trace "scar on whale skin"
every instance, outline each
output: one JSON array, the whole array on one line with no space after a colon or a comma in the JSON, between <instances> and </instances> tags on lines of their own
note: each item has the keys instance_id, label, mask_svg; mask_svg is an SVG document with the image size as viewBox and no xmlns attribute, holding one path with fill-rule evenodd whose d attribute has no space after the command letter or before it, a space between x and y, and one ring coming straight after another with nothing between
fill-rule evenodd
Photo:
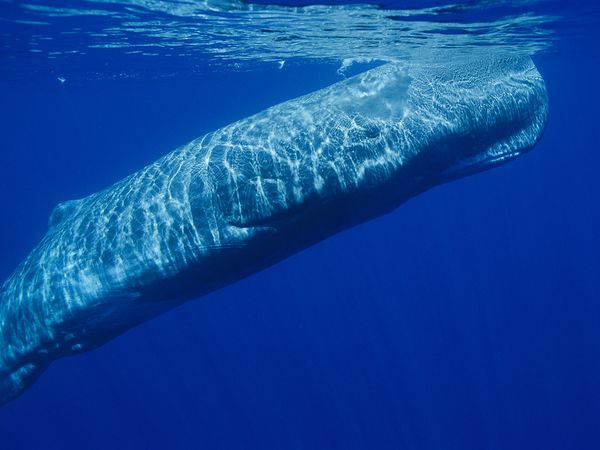
<instances>
[{"instance_id":1,"label":"scar on whale skin","mask_svg":"<svg viewBox=\"0 0 600 450\"><path fill-rule=\"evenodd\" d=\"M59 357L89 350L149 318L265 268L337 232L389 212L409 198L437 184L502 164L531 149L543 133L547 115L547 96L543 80L529 57L507 58L498 57L468 62L387 64L299 98L275 106L192 141L101 192L58 205L50 218L48 232L0 289L0 405L21 394L50 363Z\"/></svg>"}]
</instances>

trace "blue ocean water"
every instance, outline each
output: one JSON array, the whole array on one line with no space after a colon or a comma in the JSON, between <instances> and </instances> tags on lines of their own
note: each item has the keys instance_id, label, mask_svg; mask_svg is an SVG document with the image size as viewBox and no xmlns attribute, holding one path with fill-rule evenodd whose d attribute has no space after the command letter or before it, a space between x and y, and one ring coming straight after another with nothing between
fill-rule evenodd
<instances>
[{"instance_id":1,"label":"blue ocean water","mask_svg":"<svg viewBox=\"0 0 600 450\"><path fill-rule=\"evenodd\" d=\"M543 138L533 151L502 167L437 187L407 202L389 215L345 231L262 272L142 324L92 352L56 361L25 394L0 409L0 449L306 449L600 449L600 236L600 177L597 76L600 66L597 7L593 4L540 1L482 2L451 5L444 1L387 3L378 8L359 5L299 8L230 2L156 2L5 2L1 4L0 131L1 279L5 280L46 231L48 216L56 203L94 193L198 136L287 99L321 88L383 61L458 52L467 58L483 49L530 53L547 84L551 115Z\"/></svg>"}]
</instances>

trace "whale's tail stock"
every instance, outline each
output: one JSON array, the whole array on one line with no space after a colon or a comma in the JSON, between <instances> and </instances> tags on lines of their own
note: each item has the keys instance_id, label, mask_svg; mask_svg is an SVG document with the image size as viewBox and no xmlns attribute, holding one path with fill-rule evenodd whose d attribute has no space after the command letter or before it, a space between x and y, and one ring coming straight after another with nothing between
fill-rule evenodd
<instances>
[{"instance_id":1,"label":"whale's tail stock","mask_svg":"<svg viewBox=\"0 0 600 450\"><path fill-rule=\"evenodd\" d=\"M63 316L58 323L51 327L53 331L47 331L50 326L46 323L44 327L22 327L28 321L44 323L44 318L27 315L32 313L29 308L21 308L6 304L8 292L0 290L0 407L19 396L32 385L56 358L80 353L91 350L102 343L120 334L129 328L172 307L169 302L135 303L139 295L131 293L107 296L100 305L89 306L85 309L77 310L70 316ZM53 341L47 336L52 336L63 336L62 340ZM91 330L88 335L83 330Z\"/></svg>"},{"instance_id":2,"label":"whale's tail stock","mask_svg":"<svg viewBox=\"0 0 600 450\"><path fill-rule=\"evenodd\" d=\"M48 365L42 358L31 355L25 359L15 357L17 353L10 337L15 331L14 327L11 329L11 321L7 320L7 314L0 314L0 406L1 406L19 396L41 375ZM0 288L0 313L7 305L6 291Z\"/></svg>"},{"instance_id":3,"label":"whale's tail stock","mask_svg":"<svg viewBox=\"0 0 600 450\"><path fill-rule=\"evenodd\" d=\"M21 394L39 377L46 367L46 365L41 365L30 362L16 369L10 369L4 368L0 369L0 406L1 406L17 397Z\"/></svg>"}]
</instances>

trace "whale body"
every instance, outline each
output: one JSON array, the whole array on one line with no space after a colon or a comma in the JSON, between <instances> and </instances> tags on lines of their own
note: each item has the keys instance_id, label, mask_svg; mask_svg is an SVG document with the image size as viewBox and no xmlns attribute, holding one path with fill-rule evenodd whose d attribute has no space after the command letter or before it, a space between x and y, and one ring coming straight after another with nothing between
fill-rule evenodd
<instances>
[{"instance_id":1,"label":"whale body","mask_svg":"<svg viewBox=\"0 0 600 450\"><path fill-rule=\"evenodd\" d=\"M81 199L59 204L50 216L47 234L0 289L0 405L22 393L51 362L59 357L89 350L149 318L262 269L341 230L389 212L409 198L437 184L504 163L532 148L541 136L547 117L547 95L542 78L529 57L496 58L468 62L418 63L389 63L299 98L275 106L192 141L105 190Z\"/></svg>"}]
</instances>

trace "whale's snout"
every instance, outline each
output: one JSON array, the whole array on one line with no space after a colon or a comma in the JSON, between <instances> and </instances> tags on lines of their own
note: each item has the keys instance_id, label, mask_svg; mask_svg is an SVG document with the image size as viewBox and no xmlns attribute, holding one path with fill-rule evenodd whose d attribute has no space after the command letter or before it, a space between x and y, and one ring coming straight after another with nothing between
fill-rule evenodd
<instances>
[{"instance_id":1,"label":"whale's snout","mask_svg":"<svg viewBox=\"0 0 600 450\"><path fill-rule=\"evenodd\" d=\"M544 81L531 59L527 58L496 59L476 67L462 66L454 72L452 80L440 78L425 88L436 98L430 105L429 117L435 132L429 134L429 141L421 147L421 151L415 158L417 164L426 164L431 178L437 182L450 180L491 168L512 160L532 149L541 137L547 121L548 111L548 99ZM427 113L421 108L419 118L427 117ZM473 71L462 77L459 73Z\"/></svg>"}]
</instances>

